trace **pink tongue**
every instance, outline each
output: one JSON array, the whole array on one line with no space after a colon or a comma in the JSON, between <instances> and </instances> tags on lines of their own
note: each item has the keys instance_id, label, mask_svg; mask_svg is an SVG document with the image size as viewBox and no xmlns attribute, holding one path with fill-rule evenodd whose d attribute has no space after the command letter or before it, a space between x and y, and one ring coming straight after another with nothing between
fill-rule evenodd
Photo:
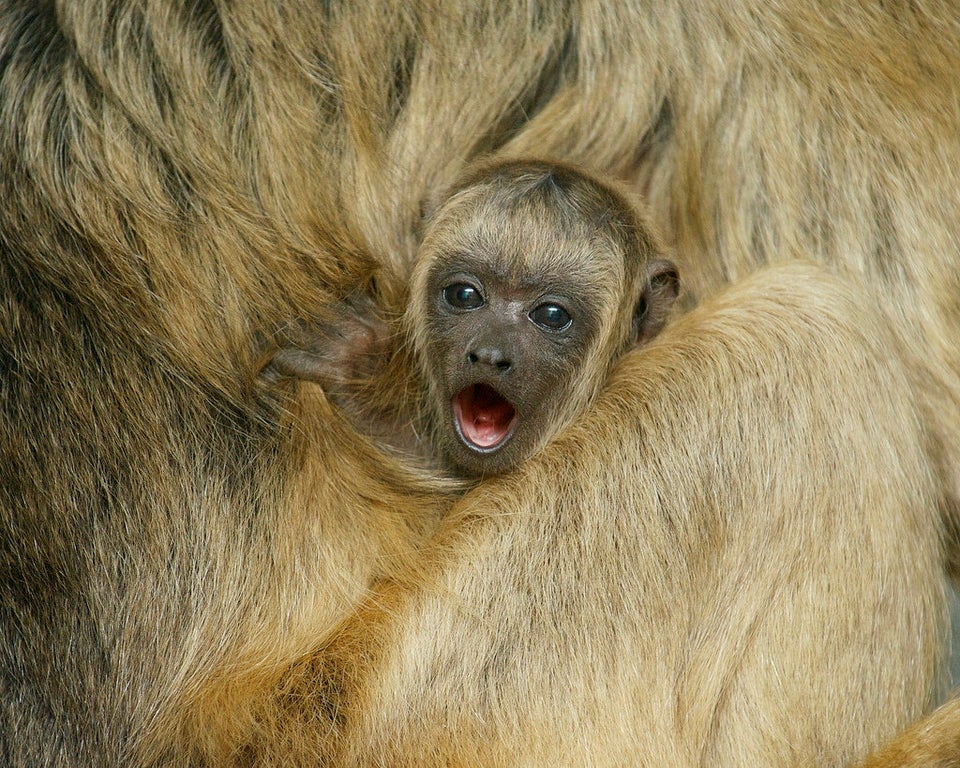
<instances>
[{"instance_id":1,"label":"pink tongue","mask_svg":"<svg viewBox=\"0 0 960 768\"><path fill-rule=\"evenodd\" d=\"M488 448L496 445L505 438L516 416L515 410L511 404L491 387L481 384L467 386L457 395L455 413L463 436L471 443L482 448Z\"/></svg>"}]
</instances>

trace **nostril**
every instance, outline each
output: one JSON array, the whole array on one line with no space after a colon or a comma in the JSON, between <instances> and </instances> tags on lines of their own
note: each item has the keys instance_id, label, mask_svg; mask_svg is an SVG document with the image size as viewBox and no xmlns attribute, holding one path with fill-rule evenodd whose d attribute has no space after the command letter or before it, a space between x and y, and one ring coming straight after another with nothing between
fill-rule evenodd
<instances>
[{"instance_id":1,"label":"nostril","mask_svg":"<svg viewBox=\"0 0 960 768\"><path fill-rule=\"evenodd\" d=\"M493 370L500 374L508 372L512 369L512 363L504 354L502 350L495 348L480 347L468 351L465 356L470 365L476 365L478 364Z\"/></svg>"}]
</instances>

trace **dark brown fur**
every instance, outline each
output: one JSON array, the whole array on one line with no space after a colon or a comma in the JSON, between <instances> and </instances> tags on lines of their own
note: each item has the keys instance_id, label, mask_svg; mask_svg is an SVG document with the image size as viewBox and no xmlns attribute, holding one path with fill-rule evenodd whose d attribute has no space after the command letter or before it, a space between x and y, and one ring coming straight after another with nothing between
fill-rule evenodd
<instances>
[{"instance_id":1,"label":"dark brown fur","mask_svg":"<svg viewBox=\"0 0 960 768\"><path fill-rule=\"evenodd\" d=\"M160 0L52 3L14 0L0 12L0 758L12 765L159 764L309 761L499 763L797 764L851 760L917 718L936 694L943 607L939 506L954 528L960 488L960 150L958 16L953 3L891 4L525 3L167 3ZM592 415L517 478L480 485L437 527L457 490L393 463L346 426L315 386L258 381L264 351L299 323L323 322L338 301L373 280L388 316L404 307L424 217L475 158L532 155L560 158L641 186L657 224L672 240L693 297L708 296L767 262L807 256L845 275L841 284L817 270L775 275L727 294L642 353L628 355ZM786 313L761 301L770 283L794 302ZM936 744L953 744L948 722ZM753 329L776 330L776 346Z\"/></svg>"}]
</instances>

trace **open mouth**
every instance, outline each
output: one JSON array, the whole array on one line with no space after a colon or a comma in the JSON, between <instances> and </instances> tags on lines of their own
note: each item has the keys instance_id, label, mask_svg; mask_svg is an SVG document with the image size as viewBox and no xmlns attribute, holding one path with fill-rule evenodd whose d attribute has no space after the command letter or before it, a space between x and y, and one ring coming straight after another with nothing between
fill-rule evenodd
<instances>
[{"instance_id":1,"label":"open mouth","mask_svg":"<svg viewBox=\"0 0 960 768\"><path fill-rule=\"evenodd\" d=\"M453 411L459 435L467 446L475 450L492 451L503 445L510 436L517 420L516 411L512 404L491 387L484 384L473 384L463 388L453 399Z\"/></svg>"}]
</instances>

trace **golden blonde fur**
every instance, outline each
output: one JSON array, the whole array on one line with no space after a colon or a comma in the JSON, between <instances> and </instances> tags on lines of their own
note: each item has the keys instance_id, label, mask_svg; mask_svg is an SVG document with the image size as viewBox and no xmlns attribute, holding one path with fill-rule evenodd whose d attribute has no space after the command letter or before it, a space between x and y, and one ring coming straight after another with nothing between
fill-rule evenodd
<instances>
[{"instance_id":1,"label":"golden blonde fur","mask_svg":"<svg viewBox=\"0 0 960 768\"><path fill-rule=\"evenodd\" d=\"M454 506L416 567L374 592L331 649L344 655L348 693L339 708L342 761L349 765L843 765L901 728L932 699L944 629L934 485L917 410L881 314L845 283L812 266L798 264L764 270L694 310L643 349L623 357L588 414L515 473L485 483ZM884 392L880 404L864 397L864 392Z\"/></svg>"},{"instance_id":2,"label":"golden blonde fur","mask_svg":"<svg viewBox=\"0 0 960 768\"><path fill-rule=\"evenodd\" d=\"M359 764L845 764L898 733L934 703L943 648L943 572L955 564L960 493L960 48L960 17L954 3L683 1L281 3L144 0L9 1L0 12L0 751L10 765ZM590 414L512 476L483 484L454 504L460 491L386 457L342 422L316 387L259 382L263 353L290 324L317 318L371 277L387 314L402 312L424 221L470 162L533 155L573 162L643 190L654 222L672 242L692 299L707 301L649 348L623 359ZM960 726L953 706L894 743L922 766L948 755ZM749 278L762 264L803 257L826 267L789 267Z\"/></svg>"},{"instance_id":3,"label":"golden blonde fur","mask_svg":"<svg viewBox=\"0 0 960 768\"><path fill-rule=\"evenodd\" d=\"M956 727L960 718L960 699L955 698L940 707L896 739L869 757L859 768L955 768L960 762L960 730Z\"/></svg>"}]
</instances>

